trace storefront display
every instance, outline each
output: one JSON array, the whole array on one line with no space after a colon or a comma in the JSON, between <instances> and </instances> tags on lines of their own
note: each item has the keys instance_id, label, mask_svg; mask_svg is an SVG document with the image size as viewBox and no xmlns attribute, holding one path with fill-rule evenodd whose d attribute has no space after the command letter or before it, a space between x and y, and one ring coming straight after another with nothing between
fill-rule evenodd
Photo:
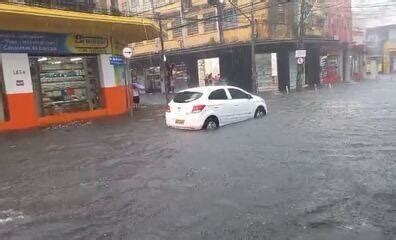
<instances>
[{"instance_id":1,"label":"storefront display","mask_svg":"<svg viewBox=\"0 0 396 240\"><path fill-rule=\"evenodd\" d=\"M215 58L200 59L197 61L198 67L198 74L199 86L205 86L220 85L221 76L220 69L220 59L217 57Z\"/></svg>"},{"instance_id":2,"label":"storefront display","mask_svg":"<svg viewBox=\"0 0 396 240\"><path fill-rule=\"evenodd\" d=\"M146 92L151 93L157 92L161 92L161 82L160 67L151 67L145 70L146 86Z\"/></svg>"},{"instance_id":3,"label":"storefront display","mask_svg":"<svg viewBox=\"0 0 396 240\"><path fill-rule=\"evenodd\" d=\"M42 56L40 57L31 57L30 59L32 68L37 68L32 70L33 81L35 85L34 89L40 89L37 93L40 96L37 103L41 105L41 116L63 113L93 110L100 107L99 87L98 66L97 57L93 56L53 57L48 57ZM35 71L39 74L34 74Z\"/></svg>"},{"instance_id":4,"label":"storefront display","mask_svg":"<svg viewBox=\"0 0 396 240\"><path fill-rule=\"evenodd\" d=\"M179 64L176 64L174 67L172 74L172 76L174 80L175 92L180 91L188 88L188 84L189 78L187 70L187 66L183 63Z\"/></svg>"},{"instance_id":5,"label":"storefront display","mask_svg":"<svg viewBox=\"0 0 396 240\"><path fill-rule=\"evenodd\" d=\"M321 59L321 68L322 66L321 73L321 82L324 84L332 84L341 81L340 64L340 59L339 55L328 55L326 56L322 56Z\"/></svg>"},{"instance_id":6,"label":"storefront display","mask_svg":"<svg viewBox=\"0 0 396 240\"><path fill-rule=\"evenodd\" d=\"M257 54L255 55L257 68L257 89L259 92L276 91L278 90L277 67L277 57L276 53L266 53L264 54Z\"/></svg>"}]
</instances>

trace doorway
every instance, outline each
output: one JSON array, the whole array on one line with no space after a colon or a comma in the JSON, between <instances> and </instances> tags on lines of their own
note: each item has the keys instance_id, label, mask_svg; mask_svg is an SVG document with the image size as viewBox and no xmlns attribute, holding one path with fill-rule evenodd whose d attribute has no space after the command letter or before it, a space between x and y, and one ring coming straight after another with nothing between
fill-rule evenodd
<instances>
[{"instance_id":1,"label":"doorway","mask_svg":"<svg viewBox=\"0 0 396 240\"><path fill-rule=\"evenodd\" d=\"M278 91L278 79L277 58L277 54L275 53L265 53L263 54L256 54L255 56L256 60L257 72L257 86L258 92L273 92Z\"/></svg>"}]
</instances>

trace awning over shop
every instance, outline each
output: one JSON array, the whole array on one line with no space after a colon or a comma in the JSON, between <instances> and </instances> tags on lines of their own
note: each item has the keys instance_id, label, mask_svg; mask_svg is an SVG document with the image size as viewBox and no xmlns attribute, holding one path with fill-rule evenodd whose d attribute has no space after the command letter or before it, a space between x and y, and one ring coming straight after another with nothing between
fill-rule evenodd
<instances>
[{"instance_id":1,"label":"awning over shop","mask_svg":"<svg viewBox=\"0 0 396 240\"><path fill-rule=\"evenodd\" d=\"M71 11L51 9L14 4L10 4L0 3L0 30L13 31L41 32L58 33L82 34L96 36L111 36L116 43L125 45L129 43L152 39L158 37L159 29L153 20L139 17L131 17L113 16L101 14L77 12Z\"/></svg>"}]
</instances>

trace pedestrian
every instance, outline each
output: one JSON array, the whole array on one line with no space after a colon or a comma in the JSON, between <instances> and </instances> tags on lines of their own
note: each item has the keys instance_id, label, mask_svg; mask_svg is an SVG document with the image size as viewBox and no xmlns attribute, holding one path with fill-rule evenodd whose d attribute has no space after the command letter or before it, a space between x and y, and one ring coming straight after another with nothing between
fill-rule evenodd
<instances>
[{"instance_id":1,"label":"pedestrian","mask_svg":"<svg viewBox=\"0 0 396 240\"><path fill-rule=\"evenodd\" d=\"M170 89L171 93L175 93L175 81L174 77L171 77L170 82Z\"/></svg>"},{"instance_id":2,"label":"pedestrian","mask_svg":"<svg viewBox=\"0 0 396 240\"><path fill-rule=\"evenodd\" d=\"M133 84L133 98L134 108L137 109L138 109L140 101L140 93L139 89L135 86Z\"/></svg>"}]
</instances>

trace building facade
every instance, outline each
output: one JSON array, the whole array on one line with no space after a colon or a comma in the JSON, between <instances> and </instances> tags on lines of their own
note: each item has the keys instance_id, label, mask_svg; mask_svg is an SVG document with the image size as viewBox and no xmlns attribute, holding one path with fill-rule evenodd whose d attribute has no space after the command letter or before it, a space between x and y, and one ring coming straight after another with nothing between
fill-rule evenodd
<instances>
[{"instance_id":1,"label":"building facade","mask_svg":"<svg viewBox=\"0 0 396 240\"><path fill-rule=\"evenodd\" d=\"M27 1L23 3L0 3L0 131L36 127L102 116L121 114L128 110L128 99L125 83L122 62L120 46L126 46L129 42L142 40L143 33L150 38L158 37L158 27L149 19L115 16L111 7L105 14L91 13L97 10L97 5L82 8L81 1L74 7L69 0L66 6L63 1L51 1L51 5L44 1L31 3Z\"/></svg>"},{"instance_id":2,"label":"building facade","mask_svg":"<svg viewBox=\"0 0 396 240\"><path fill-rule=\"evenodd\" d=\"M120 11L135 14L152 14L158 11L163 19L163 27L167 33L164 42L165 51L169 63L175 65L177 75L175 83L177 89L193 86L208 84L208 78L218 75L224 82L250 90L252 89L251 59L250 44L252 36L256 37L257 43L255 56L257 69L257 87L259 91L268 91L292 89L296 88L297 65L295 55L301 9L301 1L284 1L272 0L253 3L253 9L249 0L243 0L230 2L225 0L222 6L223 14L219 14L219 8L203 0L178 1L170 0L119 0ZM305 66L305 84L312 86L323 81L338 81L343 79L345 53L352 39L352 25L351 4L350 0L337 0L336 4L329 0L308 0L306 4L304 13L305 17L305 34L307 54ZM135 80L145 84L149 91L160 91L164 84L159 72L159 60L160 42L158 38L130 44L134 50L133 67L135 71ZM249 18L254 14L255 34L252 35ZM321 62L329 63L330 67L320 66ZM224 42L221 41L220 35L224 35Z\"/></svg>"},{"instance_id":3,"label":"building facade","mask_svg":"<svg viewBox=\"0 0 396 240\"><path fill-rule=\"evenodd\" d=\"M366 68L367 73L374 76L378 73L392 73L396 72L396 25L386 25L388 26L383 26L371 28L366 29L366 36L365 40L366 50L367 55L366 58L367 63Z\"/></svg>"}]
</instances>

